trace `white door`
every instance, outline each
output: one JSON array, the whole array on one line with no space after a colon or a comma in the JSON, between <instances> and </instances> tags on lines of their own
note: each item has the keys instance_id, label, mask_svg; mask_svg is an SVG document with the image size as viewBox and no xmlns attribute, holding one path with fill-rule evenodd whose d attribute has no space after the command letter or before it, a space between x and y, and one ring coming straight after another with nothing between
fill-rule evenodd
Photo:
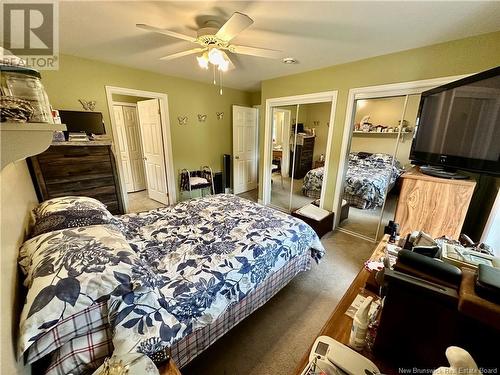
<instances>
[{"instance_id":1,"label":"white door","mask_svg":"<svg viewBox=\"0 0 500 375\"><path fill-rule=\"evenodd\" d=\"M234 105L233 108L233 193L237 194L256 189L258 184L257 176L258 162L258 112L256 108L238 106Z\"/></svg>"},{"instance_id":2,"label":"white door","mask_svg":"<svg viewBox=\"0 0 500 375\"><path fill-rule=\"evenodd\" d=\"M119 162L121 163L124 176L126 191L130 192L134 191L133 179L128 150L128 145L122 106L114 105L113 108L117 132L118 137L117 142L117 147L119 155Z\"/></svg>"},{"instance_id":3,"label":"white door","mask_svg":"<svg viewBox=\"0 0 500 375\"><path fill-rule=\"evenodd\" d=\"M273 109L273 122L280 130L279 134L281 135L280 141L282 148L281 173L283 177L288 177L289 169L290 145L291 123L291 111L283 109Z\"/></svg>"},{"instance_id":4,"label":"white door","mask_svg":"<svg viewBox=\"0 0 500 375\"><path fill-rule=\"evenodd\" d=\"M133 191L138 191L146 189L146 184L144 168L144 163L139 130L139 125L137 117L137 111L135 106L123 106L123 118L127 140L128 149L128 153L133 184Z\"/></svg>"},{"instance_id":5,"label":"white door","mask_svg":"<svg viewBox=\"0 0 500 375\"><path fill-rule=\"evenodd\" d=\"M157 99L136 102L138 111L142 146L144 157L144 161L146 176L146 183L149 197L152 199L168 205L168 196L166 172L160 112L159 103Z\"/></svg>"}]
</instances>

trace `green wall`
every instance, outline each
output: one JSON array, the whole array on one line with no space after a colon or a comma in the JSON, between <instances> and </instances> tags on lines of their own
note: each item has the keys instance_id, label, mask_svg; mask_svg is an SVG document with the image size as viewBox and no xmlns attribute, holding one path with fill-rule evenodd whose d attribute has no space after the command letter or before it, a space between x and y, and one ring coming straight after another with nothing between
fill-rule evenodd
<instances>
[{"instance_id":1,"label":"green wall","mask_svg":"<svg viewBox=\"0 0 500 375\"><path fill-rule=\"evenodd\" d=\"M443 77L477 72L500 65L500 31L468 38L376 57L299 74L263 81L261 85L262 106L264 106L267 99L272 98L326 91L338 90L338 97L335 120L328 178L326 182L326 208L332 209L340 152L346 109L349 88L378 85ZM263 160L264 140L264 115L262 110L260 125L260 160ZM263 167L261 162L260 169L260 174L262 177ZM259 192L262 199L262 180Z\"/></svg>"},{"instance_id":2,"label":"green wall","mask_svg":"<svg viewBox=\"0 0 500 375\"><path fill-rule=\"evenodd\" d=\"M261 92L259 91L257 92L252 92L251 95L251 101L252 105L260 105L261 103Z\"/></svg>"},{"instance_id":3,"label":"green wall","mask_svg":"<svg viewBox=\"0 0 500 375\"><path fill-rule=\"evenodd\" d=\"M102 111L108 131L110 127L110 120L107 105L105 89L106 85L164 93L168 94L170 122L175 173L184 168L196 168L208 164L216 171L222 168L222 154L227 153L232 154L232 135L231 116L233 104L248 106L252 104L252 95L248 92L226 88L220 97L217 88L210 84L99 62L61 54L58 71L42 71L42 81L48 93L52 106L57 109L65 109L82 110L81 106L77 99L96 100L96 111ZM177 116L189 116L188 124L183 126L179 125ZM198 123L197 114L208 114L206 123ZM224 112L224 120L217 120L216 112Z\"/></svg>"}]
</instances>

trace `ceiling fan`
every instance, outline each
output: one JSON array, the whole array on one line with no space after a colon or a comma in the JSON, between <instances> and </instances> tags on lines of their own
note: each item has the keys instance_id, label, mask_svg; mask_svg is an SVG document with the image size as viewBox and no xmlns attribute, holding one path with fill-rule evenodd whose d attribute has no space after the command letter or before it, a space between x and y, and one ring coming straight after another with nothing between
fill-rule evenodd
<instances>
[{"instance_id":1,"label":"ceiling fan","mask_svg":"<svg viewBox=\"0 0 500 375\"><path fill-rule=\"evenodd\" d=\"M208 70L209 63L217 67L219 71L224 72L229 69L233 69L234 65L227 53L241 54L267 58L277 59L281 57L281 51L270 49L247 46L232 44L231 40L255 22L248 16L242 13L235 12L221 27L217 21L207 21L202 28L197 31L197 37L190 36L172 31L144 24L136 24L137 27L144 30L155 32L176 38L198 44L200 47L195 48L165 56L159 59L167 61L194 54L200 54L197 58L199 66Z\"/></svg>"}]
</instances>

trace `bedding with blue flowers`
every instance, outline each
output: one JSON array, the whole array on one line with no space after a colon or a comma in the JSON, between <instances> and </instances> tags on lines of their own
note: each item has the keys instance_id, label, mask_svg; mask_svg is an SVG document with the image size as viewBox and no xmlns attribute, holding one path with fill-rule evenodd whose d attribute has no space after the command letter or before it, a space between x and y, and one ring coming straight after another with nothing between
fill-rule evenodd
<instances>
[{"instance_id":1,"label":"bedding with blue flowers","mask_svg":"<svg viewBox=\"0 0 500 375\"><path fill-rule=\"evenodd\" d=\"M404 171L399 161L395 159L393 164L393 158L390 154L380 153L350 152L348 159L348 166L345 179L343 199L347 201L350 206L362 209L375 209L382 206L385 199L386 192L390 191L394 185L396 181ZM323 181L324 171L324 167L320 167L308 171L304 177L302 189L303 194L311 198L320 198Z\"/></svg>"},{"instance_id":2,"label":"bedding with blue flowers","mask_svg":"<svg viewBox=\"0 0 500 375\"><path fill-rule=\"evenodd\" d=\"M280 212L232 195L217 195L186 201L173 206L136 214L118 216L113 224L64 229L39 235L25 242L20 253L20 264L26 275L25 284L30 288L21 318L19 354L25 353L37 340L69 319L96 304L106 301L108 314L102 317L102 324L111 324L115 353L140 351L150 355L214 321L232 305L241 301L271 275L296 257L307 253L317 261L324 255L324 250L315 232L302 221ZM51 351L65 343L54 342ZM76 334L66 335L65 341L73 339Z\"/></svg>"}]
</instances>

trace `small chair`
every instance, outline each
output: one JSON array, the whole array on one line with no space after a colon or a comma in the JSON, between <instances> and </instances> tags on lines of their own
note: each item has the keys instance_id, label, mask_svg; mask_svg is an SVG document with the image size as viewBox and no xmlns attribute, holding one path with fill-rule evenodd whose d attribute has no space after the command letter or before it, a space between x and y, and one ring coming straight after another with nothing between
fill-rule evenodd
<instances>
[{"instance_id":1,"label":"small chair","mask_svg":"<svg viewBox=\"0 0 500 375\"><path fill-rule=\"evenodd\" d=\"M203 166L200 170L192 171L186 169L182 169L180 173L180 191L189 191L190 196L192 199L192 190L201 190L201 195L203 196L204 189L210 188L210 194L214 194L215 192L214 182L212 169L208 166Z\"/></svg>"}]
</instances>

